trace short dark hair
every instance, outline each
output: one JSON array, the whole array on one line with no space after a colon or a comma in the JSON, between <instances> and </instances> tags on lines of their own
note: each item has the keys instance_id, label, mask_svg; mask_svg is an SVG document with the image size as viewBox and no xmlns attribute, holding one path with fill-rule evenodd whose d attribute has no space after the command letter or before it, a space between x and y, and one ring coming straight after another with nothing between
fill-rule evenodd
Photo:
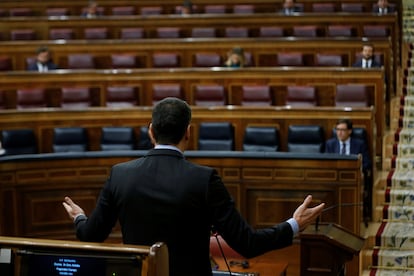
<instances>
[{"instance_id":1,"label":"short dark hair","mask_svg":"<svg viewBox=\"0 0 414 276\"><path fill-rule=\"evenodd\" d=\"M346 124L348 130L352 130L353 126L352 121L349 119L340 119L336 122L336 126L340 124Z\"/></svg>"},{"instance_id":2,"label":"short dark hair","mask_svg":"<svg viewBox=\"0 0 414 276\"><path fill-rule=\"evenodd\" d=\"M49 52L49 48L46 46L39 46L36 51L37 55L38 54L45 52Z\"/></svg>"},{"instance_id":3,"label":"short dark hair","mask_svg":"<svg viewBox=\"0 0 414 276\"><path fill-rule=\"evenodd\" d=\"M170 144L174 145L178 144L185 134L190 123L191 119L191 109L189 105L184 101L180 99L172 97L169 97L162 100L155 105L152 114L152 129L154 138L157 143L162 144Z\"/></svg>"}]
</instances>

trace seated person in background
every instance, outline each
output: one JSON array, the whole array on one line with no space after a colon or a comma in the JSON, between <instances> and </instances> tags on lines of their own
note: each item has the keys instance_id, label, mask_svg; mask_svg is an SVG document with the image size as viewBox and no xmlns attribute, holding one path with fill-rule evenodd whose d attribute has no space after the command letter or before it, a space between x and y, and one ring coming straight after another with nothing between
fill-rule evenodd
<instances>
[{"instance_id":1,"label":"seated person in background","mask_svg":"<svg viewBox=\"0 0 414 276\"><path fill-rule=\"evenodd\" d=\"M384 14L393 13L395 12L394 7L389 5L388 0L378 0L377 5L374 5L373 8L372 12L380 14Z\"/></svg>"},{"instance_id":2,"label":"seated person in background","mask_svg":"<svg viewBox=\"0 0 414 276\"><path fill-rule=\"evenodd\" d=\"M100 13L98 10L98 4L96 2L92 1L90 1L88 6L86 10L81 16L83 17L90 18L94 18L102 15Z\"/></svg>"},{"instance_id":3,"label":"seated person in background","mask_svg":"<svg viewBox=\"0 0 414 276\"><path fill-rule=\"evenodd\" d=\"M107 238L118 220L121 226L123 242L127 244L151 245L157 242L165 242L169 251L169 276L197 275L202 276L212 275L209 246L211 231L215 229L231 247L246 258L257 256L274 249L286 247L292 244L294 236L304 229L320 215L325 205L324 202L311 208L312 196L308 195L303 202L294 212L292 217L286 221L261 229L253 229L241 215L236 208L234 201L216 170L212 168L191 163L183 157L183 153L191 140L191 108L185 101L170 97L162 100L154 106L148 134L155 145L144 157L114 166L100 194L95 210L87 217L84 211L68 197L64 198L63 206L75 224L77 236L80 240L102 242ZM271 210L276 214L279 210Z\"/></svg>"},{"instance_id":4,"label":"seated person in background","mask_svg":"<svg viewBox=\"0 0 414 276\"><path fill-rule=\"evenodd\" d=\"M184 15L188 14L192 14L193 12L193 6L192 2L188 0L184 0L184 1L180 9L180 14Z\"/></svg>"},{"instance_id":5,"label":"seated person in background","mask_svg":"<svg viewBox=\"0 0 414 276\"><path fill-rule=\"evenodd\" d=\"M37 49L36 56L36 62L30 63L27 69L29 71L34 71L45 72L58 69L56 64L53 63L50 56L50 52L48 48L45 46L41 46Z\"/></svg>"},{"instance_id":6,"label":"seated person in background","mask_svg":"<svg viewBox=\"0 0 414 276\"><path fill-rule=\"evenodd\" d=\"M281 13L286 14L284 15L289 15L297 12L301 12L301 9L297 6L295 4L295 0L285 0L283 3L283 7L281 11Z\"/></svg>"},{"instance_id":7,"label":"seated person in background","mask_svg":"<svg viewBox=\"0 0 414 276\"><path fill-rule=\"evenodd\" d=\"M364 44L362 48L361 57L361 59L357 60L353 65L353 67L369 68L380 67L383 65L379 63L375 60L373 53L374 55L374 46L371 44Z\"/></svg>"},{"instance_id":8,"label":"seated person in background","mask_svg":"<svg viewBox=\"0 0 414 276\"><path fill-rule=\"evenodd\" d=\"M352 131L352 121L348 119L341 119L337 121L335 130L336 132L336 137L329 139L326 143L325 148L325 152L330 153L336 153L348 155L351 154L361 154L363 163L363 171L371 171L371 160L366 142L360 139L351 137Z\"/></svg>"},{"instance_id":9,"label":"seated person in background","mask_svg":"<svg viewBox=\"0 0 414 276\"><path fill-rule=\"evenodd\" d=\"M245 59L244 52L243 48L239 47L235 47L230 51L228 52L227 57L225 64L226 67L244 67L246 64Z\"/></svg>"}]
</instances>

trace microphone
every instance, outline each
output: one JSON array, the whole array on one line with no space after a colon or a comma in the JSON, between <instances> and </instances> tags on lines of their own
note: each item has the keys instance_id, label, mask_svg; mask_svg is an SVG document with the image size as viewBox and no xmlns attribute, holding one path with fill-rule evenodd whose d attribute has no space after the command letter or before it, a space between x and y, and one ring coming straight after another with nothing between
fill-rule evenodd
<instances>
[{"instance_id":1,"label":"microphone","mask_svg":"<svg viewBox=\"0 0 414 276\"><path fill-rule=\"evenodd\" d=\"M323 209L322 212L323 213L327 211L331 210L338 207L358 206L362 206L364 204L360 202L358 203L348 203L336 204ZM316 219L315 224L315 232L318 232L319 230L320 217L319 215Z\"/></svg>"}]
</instances>

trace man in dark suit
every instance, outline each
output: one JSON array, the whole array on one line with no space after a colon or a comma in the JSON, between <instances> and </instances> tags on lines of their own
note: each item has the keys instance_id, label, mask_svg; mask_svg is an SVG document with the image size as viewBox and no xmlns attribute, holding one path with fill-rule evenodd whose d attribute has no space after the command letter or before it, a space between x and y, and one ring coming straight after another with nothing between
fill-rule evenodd
<instances>
[{"instance_id":1,"label":"man in dark suit","mask_svg":"<svg viewBox=\"0 0 414 276\"><path fill-rule=\"evenodd\" d=\"M371 44L364 44L362 47L361 58L354 63L352 67L371 68L379 67L383 66L374 58L374 46Z\"/></svg>"},{"instance_id":2,"label":"man in dark suit","mask_svg":"<svg viewBox=\"0 0 414 276\"><path fill-rule=\"evenodd\" d=\"M213 168L193 164L184 158L183 152L187 147L190 137L191 110L187 103L177 98L166 98L155 105L149 130L149 134L155 146L144 157L114 166L98 200L96 208L88 218L80 207L67 196L63 204L66 210L75 223L78 238L83 241L103 241L110 233L117 220L120 222L124 244L150 245L160 241L167 244L169 251L169 275L174 276L197 275L212 275L209 254L210 235L212 227L220 234L231 247L246 257L251 257L292 244L293 237L317 218L324 207L324 202L310 209L312 195L308 195L289 220L265 229L254 230L241 216L234 206L234 202L221 179Z\"/></svg>"},{"instance_id":3,"label":"man in dark suit","mask_svg":"<svg viewBox=\"0 0 414 276\"><path fill-rule=\"evenodd\" d=\"M45 46L41 46L37 49L36 56L36 61L28 65L27 71L33 71L46 72L51 70L55 70L57 69L57 65L53 63L50 57L50 53L49 49Z\"/></svg>"},{"instance_id":4,"label":"man in dark suit","mask_svg":"<svg viewBox=\"0 0 414 276\"><path fill-rule=\"evenodd\" d=\"M373 6L372 12L379 14L386 14L393 13L395 12L395 8L389 4L387 0L378 0L377 4Z\"/></svg>"},{"instance_id":5,"label":"man in dark suit","mask_svg":"<svg viewBox=\"0 0 414 276\"><path fill-rule=\"evenodd\" d=\"M294 13L301 12L303 12L302 11L299 6L296 5L294 0L285 0L283 3L283 7L281 11L281 13L285 14L286 15L290 15Z\"/></svg>"}]
</instances>

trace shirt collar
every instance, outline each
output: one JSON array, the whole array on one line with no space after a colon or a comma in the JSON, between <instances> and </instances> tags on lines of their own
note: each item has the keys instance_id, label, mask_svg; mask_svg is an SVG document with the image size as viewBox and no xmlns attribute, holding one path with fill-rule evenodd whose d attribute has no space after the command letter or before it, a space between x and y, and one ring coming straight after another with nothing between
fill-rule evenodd
<instances>
[{"instance_id":1,"label":"shirt collar","mask_svg":"<svg viewBox=\"0 0 414 276\"><path fill-rule=\"evenodd\" d=\"M175 150L181 153L183 153L180 149L175 146L171 145L162 145L158 144L156 145L155 145L154 149L166 149Z\"/></svg>"}]
</instances>

